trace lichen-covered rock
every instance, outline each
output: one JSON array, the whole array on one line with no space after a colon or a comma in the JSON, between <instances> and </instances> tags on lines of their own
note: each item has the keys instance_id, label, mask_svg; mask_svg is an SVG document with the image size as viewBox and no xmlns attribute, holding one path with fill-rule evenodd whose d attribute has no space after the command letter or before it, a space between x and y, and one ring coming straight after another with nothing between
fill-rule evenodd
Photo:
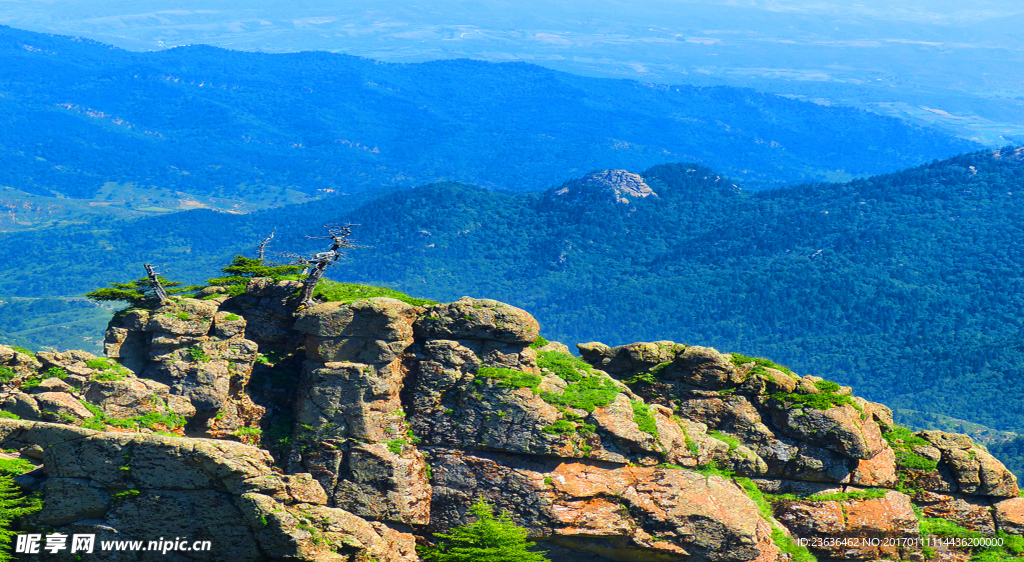
<instances>
[{"instance_id":1,"label":"lichen-covered rock","mask_svg":"<svg viewBox=\"0 0 1024 562\"><path fill-rule=\"evenodd\" d=\"M298 294L302 286L302 282L287 280L276 282L269 278L257 278L249 281L245 293L224 302L225 311L234 312L244 317L246 321L245 338L254 341L262 348L278 348L293 344L299 333L292 328L299 302Z\"/></svg>"},{"instance_id":2,"label":"lichen-covered rock","mask_svg":"<svg viewBox=\"0 0 1024 562\"><path fill-rule=\"evenodd\" d=\"M256 538L262 550L275 559L281 559L314 562L352 562L366 560L377 560L383 562L417 562L414 535L397 531L381 524L368 522L344 510L317 505L299 504L284 506L264 494L246 493L241 496L240 506L251 527L257 529Z\"/></svg>"},{"instance_id":3,"label":"lichen-covered rock","mask_svg":"<svg viewBox=\"0 0 1024 562\"><path fill-rule=\"evenodd\" d=\"M338 480L332 496L334 505L367 519L421 525L429 523L432 492L427 475L427 465L423 453L410 445L394 443L363 444L352 446L348 452L346 468Z\"/></svg>"},{"instance_id":4,"label":"lichen-covered rock","mask_svg":"<svg viewBox=\"0 0 1024 562\"><path fill-rule=\"evenodd\" d=\"M347 362L370 364L383 364L398 360L414 341L412 339L392 341L357 337L342 337L336 338L312 336L306 336L306 352L309 359L322 363Z\"/></svg>"},{"instance_id":5,"label":"lichen-covered rock","mask_svg":"<svg viewBox=\"0 0 1024 562\"><path fill-rule=\"evenodd\" d=\"M318 440L346 438L362 439L377 442L385 442L405 433L405 421L399 396L404 374L400 364L393 363L380 367L357 363L322 363L307 361L303 367L302 377L298 388L296 421L299 426L309 426L308 432Z\"/></svg>"},{"instance_id":6,"label":"lichen-covered rock","mask_svg":"<svg viewBox=\"0 0 1024 562\"><path fill-rule=\"evenodd\" d=\"M948 433L937 431L923 431L918 434L941 452L942 459L949 468L956 481L958 491L963 494L982 495L1001 497L1016 497L1019 493L1016 478L1005 466L982 447L975 445L972 439L965 435Z\"/></svg>"},{"instance_id":7,"label":"lichen-covered rock","mask_svg":"<svg viewBox=\"0 0 1024 562\"><path fill-rule=\"evenodd\" d=\"M767 476L785 479L803 479L828 482L849 482L853 462L847 457L826 449L779 434L765 423L758 408L770 410L751 401L755 398L742 395L725 396L713 395L679 399L676 403L678 414L686 419L701 420L712 430L723 432L733 436L758 457L747 464L733 462L727 463L740 473L749 476Z\"/></svg>"},{"instance_id":8,"label":"lichen-covered rock","mask_svg":"<svg viewBox=\"0 0 1024 562\"><path fill-rule=\"evenodd\" d=\"M836 501L782 501L775 505L775 517L798 537L809 539L809 546L815 555L838 559L872 559L897 558L901 555L900 541L887 539L912 539L918 537L918 522L909 497L896 491L888 491L884 497L871 499Z\"/></svg>"},{"instance_id":9,"label":"lichen-covered rock","mask_svg":"<svg viewBox=\"0 0 1024 562\"><path fill-rule=\"evenodd\" d=\"M214 317L213 333L217 336L223 339L243 338L247 324L244 318L236 314L224 311L217 311Z\"/></svg>"},{"instance_id":10,"label":"lichen-covered rock","mask_svg":"<svg viewBox=\"0 0 1024 562\"><path fill-rule=\"evenodd\" d=\"M294 329L310 335L327 338L351 337L375 340L410 340L413 336L413 324L423 309L392 298L378 297L357 301L351 304L335 303L324 303L315 305L299 313L296 318Z\"/></svg>"},{"instance_id":11,"label":"lichen-covered rock","mask_svg":"<svg viewBox=\"0 0 1024 562\"><path fill-rule=\"evenodd\" d=\"M169 392L169 386L147 379L141 379L133 377L127 377L120 380L90 380L83 389L85 399L100 408L108 416L114 418L127 418L144 415L155 412L162 413L167 411L166 402Z\"/></svg>"},{"instance_id":12,"label":"lichen-covered rock","mask_svg":"<svg viewBox=\"0 0 1024 562\"><path fill-rule=\"evenodd\" d=\"M891 447L885 447L882 451L870 459L859 460L856 467L851 476L850 483L858 486L871 487L895 488L898 484L898 479L895 454Z\"/></svg>"},{"instance_id":13,"label":"lichen-covered rock","mask_svg":"<svg viewBox=\"0 0 1024 562\"><path fill-rule=\"evenodd\" d=\"M707 347L689 346L676 356L674 360L659 373L659 378L665 381L682 383L710 390L720 390L733 387L743 382L743 378L730 361L716 350Z\"/></svg>"},{"instance_id":14,"label":"lichen-covered rock","mask_svg":"<svg viewBox=\"0 0 1024 562\"><path fill-rule=\"evenodd\" d=\"M413 326L417 337L432 339L457 340L469 339L488 340L498 342L528 344L534 342L539 334L539 325L535 319L524 310L490 299L478 299L464 297L453 303L441 304L427 308Z\"/></svg>"},{"instance_id":15,"label":"lichen-covered rock","mask_svg":"<svg viewBox=\"0 0 1024 562\"><path fill-rule=\"evenodd\" d=\"M969 496L922 491L913 496L914 503L920 507L924 516L931 518L937 518L953 522L964 528L989 535L994 535L996 528L991 506L987 500L976 496Z\"/></svg>"},{"instance_id":16,"label":"lichen-covered rock","mask_svg":"<svg viewBox=\"0 0 1024 562\"><path fill-rule=\"evenodd\" d=\"M997 527L1005 532L1014 535L1024 535L1024 498L1017 497L1000 501L994 504L994 510L993 514Z\"/></svg>"},{"instance_id":17,"label":"lichen-covered rock","mask_svg":"<svg viewBox=\"0 0 1024 562\"><path fill-rule=\"evenodd\" d=\"M53 392L75 393L76 389L71 385L59 378L55 377L51 377L40 382L37 386L32 389L32 393Z\"/></svg>"},{"instance_id":18,"label":"lichen-covered rock","mask_svg":"<svg viewBox=\"0 0 1024 562\"><path fill-rule=\"evenodd\" d=\"M101 517L106 514L112 503L111 496L104 487L96 482L86 478L55 478L47 478L43 486L43 494L47 499L37 517L39 523L46 525L62 525L82 519Z\"/></svg>"},{"instance_id":19,"label":"lichen-covered rock","mask_svg":"<svg viewBox=\"0 0 1024 562\"><path fill-rule=\"evenodd\" d=\"M824 410L808 407L802 408L788 406L780 400L773 400L768 403L773 407L772 420L776 426L792 437L839 453L855 459L870 459L887 447L877 423L870 419L865 419L860 411L851 404L837 405Z\"/></svg>"},{"instance_id":20,"label":"lichen-covered rock","mask_svg":"<svg viewBox=\"0 0 1024 562\"><path fill-rule=\"evenodd\" d=\"M284 474L269 473L243 480L241 492L256 492L270 496L278 502L287 504L302 503L317 505L327 505L328 497L320 483L308 473Z\"/></svg>"},{"instance_id":21,"label":"lichen-covered rock","mask_svg":"<svg viewBox=\"0 0 1024 562\"><path fill-rule=\"evenodd\" d=\"M24 420L39 420L42 414L38 403L34 397L26 393L19 391L13 391L6 396L0 404L0 409L15 415Z\"/></svg>"},{"instance_id":22,"label":"lichen-covered rock","mask_svg":"<svg viewBox=\"0 0 1024 562\"><path fill-rule=\"evenodd\" d=\"M91 411L72 395L64 392L45 392L33 395L40 412L40 416L44 421L59 422L77 421L93 417Z\"/></svg>"},{"instance_id":23,"label":"lichen-covered rock","mask_svg":"<svg viewBox=\"0 0 1024 562\"><path fill-rule=\"evenodd\" d=\"M585 361L597 368L614 375L625 374L631 375L647 370L660 364L672 361L676 356L677 352L683 350L686 346L667 341L649 343L644 341L611 348L604 344L597 342L578 344L577 347Z\"/></svg>"},{"instance_id":24,"label":"lichen-covered rock","mask_svg":"<svg viewBox=\"0 0 1024 562\"><path fill-rule=\"evenodd\" d=\"M217 303L194 299L185 298L169 302L151 311L145 326L146 331L161 333L173 336L202 336L210 332L217 309Z\"/></svg>"},{"instance_id":25,"label":"lichen-covered rock","mask_svg":"<svg viewBox=\"0 0 1024 562\"><path fill-rule=\"evenodd\" d=\"M533 460L507 456L497 458L469 455L455 451L434 450L429 454L434 473L435 497L431 527L447 528L462 521L470 505L481 495L494 505L509 510L514 520L538 532L537 539L616 559L642 559L686 560L694 555L714 561L751 560L759 556L758 540L759 516L757 507L735 484L715 476L709 477L679 469L604 466L597 463Z\"/></svg>"}]
</instances>

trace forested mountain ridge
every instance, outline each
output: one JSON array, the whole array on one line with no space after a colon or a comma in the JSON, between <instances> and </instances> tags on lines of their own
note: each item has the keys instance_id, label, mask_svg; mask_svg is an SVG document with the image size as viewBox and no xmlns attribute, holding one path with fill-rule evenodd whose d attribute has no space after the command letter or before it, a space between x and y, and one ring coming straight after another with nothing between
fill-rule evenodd
<instances>
[{"instance_id":1,"label":"forested mountain ridge","mask_svg":"<svg viewBox=\"0 0 1024 562\"><path fill-rule=\"evenodd\" d=\"M211 276L236 253L249 253L276 226L271 253L318 251L318 241L305 239L326 222L355 223L358 248L328 274L338 280L379 283L438 300L485 294L533 310L547 336L571 343L601 339L610 345L666 338L768 356L807 374L824 373L894 407L948 415L1010 432L1024 430L1022 319L1024 281L1018 264L1024 263L1024 149L1007 149L966 154L901 172L840 184L810 184L750 194L724 176L696 164L660 164L640 174L616 173L638 192L637 178L652 193L645 197L624 195L590 176L538 193L497 192L458 183L439 183L398 191L352 209L343 198L241 216L196 210L153 218L3 235L0 258L8 266L0 275L0 294L32 296L80 294L109 282L139 277L142 262L161 263L172 277L195 283ZM77 263L74 268L41 268L40 263Z\"/></svg>"},{"instance_id":2,"label":"forested mountain ridge","mask_svg":"<svg viewBox=\"0 0 1024 562\"><path fill-rule=\"evenodd\" d=\"M502 64L453 59L419 64L387 64L350 56L313 52L271 55L197 46L134 54L94 42L0 27L0 184L32 195L85 198L101 205L159 212L203 206L241 211L305 200L325 193L453 180L512 190L539 190L597 168L643 169L659 162L695 161L736 177L749 187L887 172L978 147L970 142L858 110L830 107L729 87L700 88L581 77L522 63Z\"/></svg>"}]
</instances>

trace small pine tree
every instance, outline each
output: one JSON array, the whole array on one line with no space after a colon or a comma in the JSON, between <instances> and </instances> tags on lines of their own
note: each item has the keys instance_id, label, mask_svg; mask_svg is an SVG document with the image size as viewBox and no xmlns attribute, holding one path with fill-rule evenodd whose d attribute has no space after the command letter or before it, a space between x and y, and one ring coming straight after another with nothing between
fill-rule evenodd
<instances>
[{"instance_id":1,"label":"small pine tree","mask_svg":"<svg viewBox=\"0 0 1024 562\"><path fill-rule=\"evenodd\" d=\"M474 522L454 529L449 533L440 533L436 535L440 540L436 547L423 548L420 553L424 560L431 562L550 562L542 553L529 551L536 544L527 540L527 532L512 521L506 510L495 518L492 506L481 498L471 508L471 512L477 517Z\"/></svg>"},{"instance_id":2,"label":"small pine tree","mask_svg":"<svg viewBox=\"0 0 1024 562\"><path fill-rule=\"evenodd\" d=\"M250 279L264 277L268 277L278 281L285 276L300 273L304 267L297 265L268 265L260 258L250 258L240 255L236 255L229 265L225 266L221 270L226 276L214 278L207 280L208 285L223 286L246 285Z\"/></svg>"},{"instance_id":3,"label":"small pine tree","mask_svg":"<svg viewBox=\"0 0 1024 562\"><path fill-rule=\"evenodd\" d=\"M42 506L39 500L25 497L11 476L3 474L0 478L0 562L14 560L8 552L12 538L17 534L11 527L14 520L39 510Z\"/></svg>"},{"instance_id":4,"label":"small pine tree","mask_svg":"<svg viewBox=\"0 0 1024 562\"><path fill-rule=\"evenodd\" d=\"M143 277L126 283L108 283L110 287L98 289L85 294L87 298L96 301L118 301L127 302L133 307L144 307L159 304L158 300L155 296L149 277ZM182 283L159 277L159 281L168 294L179 294L193 291L199 288L193 286L181 287Z\"/></svg>"}]
</instances>

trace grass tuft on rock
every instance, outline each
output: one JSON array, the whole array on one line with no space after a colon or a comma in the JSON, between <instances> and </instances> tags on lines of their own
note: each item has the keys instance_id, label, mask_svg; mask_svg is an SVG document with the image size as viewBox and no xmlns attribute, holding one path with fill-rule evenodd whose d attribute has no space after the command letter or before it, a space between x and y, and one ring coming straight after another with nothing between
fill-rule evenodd
<instances>
[{"instance_id":1,"label":"grass tuft on rock","mask_svg":"<svg viewBox=\"0 0 1024 562\"><path fill-rule=\"evenodd\" d=\"M634 420L640 430L648 434L657 439L659 435L655 418L650 412L650 408L645 402L638 400L633 400L631 403L634 416Z\"/></svg>"},{"instance_id":2,"label":"grass tuft on rock","mask_svg":"<svg viewBox=\"0 0 1024 562\"><path fill-rule=\"evenodd\" d=\"M500 386L508 388L530 388L536 393L541 380L539 375L527 373L506 368L486 367L481 367L476 374L476 381L482 381L485 379L495 380Z\"/></svg>"}]
</instances>

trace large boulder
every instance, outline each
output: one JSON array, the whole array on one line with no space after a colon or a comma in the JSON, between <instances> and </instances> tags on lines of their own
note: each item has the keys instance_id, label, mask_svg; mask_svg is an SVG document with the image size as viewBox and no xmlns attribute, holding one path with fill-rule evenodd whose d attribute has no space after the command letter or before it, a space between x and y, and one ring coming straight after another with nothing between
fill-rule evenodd
<instances>
[{"instance_id":1,"label":"large boulder","mask_svg":"<svg viewBox=\"0 0 1024 562\"><path fill-rule=\"evenodd\" d=\"M1005 466L982 447L977 445L968 436L937 431L923 431L918 434L940 451L942 460L949 468L956 481L959 492L963 494L982 495L1001 497L1015 497L1019 495L1016 478Z\"/></svg>"},{"instance_id":2,"label":"large boulder","mask_svg":"<svg viewBox=\"0 0 1024 562\"><path fill-rule=\"evenodd\" d=\"M455 302L436 305L426 309L414 325L416 335L421 338L452 340L474 339L516 344L528 344L534 342L539 334L539 324L530 314L523 310L491 299L478 299L464 297Z\"/></svg>"},{"instance_id":3,"label":"large boulder","mask_svg":"<svg viewBox=\"0 0 1024 562\"><path fill-rule=\"evenodd\" d=\"M797 407L787 404L782 400L772 400L767 403L772 407L772 422L789 436L839 453L853 459L871 459L887 447L877 423L864 414L863 407L858 408L851 404L835 405L826 409L819 409L811 407Z\"/></svg>"},{"instance_id":4,"label":"large boulder","mask_svg":"<svg viewBox=\"0 0 1024 562\"><path fill-rule=\"evenodd\" d=\"M377 297L346 304L336 302L317 304L299 313L296 318L294 329L313 336L334 338L343 337L350 337L381 340L407 340L413 338L413 324L424 309L391 298Z\"/></svg>"}]
</instances>

